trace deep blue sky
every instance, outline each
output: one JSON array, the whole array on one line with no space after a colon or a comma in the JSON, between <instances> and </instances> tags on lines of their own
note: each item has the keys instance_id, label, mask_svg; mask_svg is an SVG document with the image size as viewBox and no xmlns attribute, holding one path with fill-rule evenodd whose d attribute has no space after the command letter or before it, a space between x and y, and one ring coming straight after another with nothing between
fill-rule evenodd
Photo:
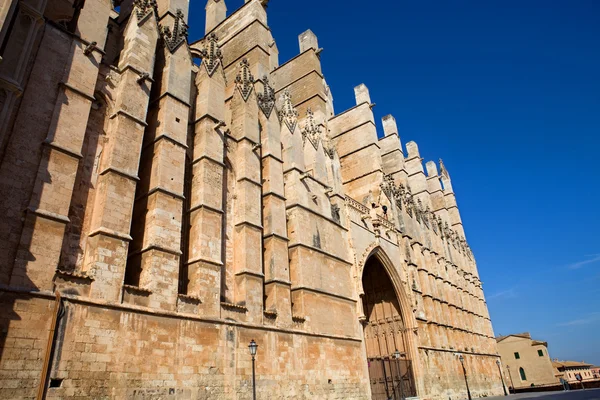
<instances>
[{"instance_id":1,"label":"deep blue sky","mask_svg":"<svg viewBox=\"0 0 600 400\"><path fill-rule=\"evenodd\" d=\"M445 1L271 0L268 7L269 23L279 47L281 64L298 53L297 35L309 28L317 34L322 52L323 71L332 90L337 114L354 105L353 87L363 82L369 87L377 120L388 113L395 115L403 143L416 140L425 161L443 158L452 178L468 239L476 256L496 335L529 331L536 339L548 341L551 357L600 363L600 159L597 155L600 147L600 0L500 0ZM190 41L201 37L204 30L204 0L192 0L190 20ZM242 5L244 0L225 0L230 13Z\"/></svg>"}]
</instances>

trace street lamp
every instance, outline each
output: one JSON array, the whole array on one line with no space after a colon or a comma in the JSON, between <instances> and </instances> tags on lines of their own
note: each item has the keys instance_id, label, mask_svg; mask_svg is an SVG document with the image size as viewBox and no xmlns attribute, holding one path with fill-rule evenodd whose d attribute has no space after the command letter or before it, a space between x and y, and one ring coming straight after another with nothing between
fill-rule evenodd
<instances>
[{"instance_id":1,"label":"street lamp","mask_svg":"<svg viewBox=\"0 0 600 400\"><path fill-rule=\"evenodd\" d=\"M398 373L399 378L399 382L400 392L401 399L404 399L403 388L403 378L401 370L399 364L399 360L401 356L401 353L396 349L394 353L393 352L393 356L396 361L396 365Z\"/></svg>"},{"instance_id":2,"label":"street lamp","mask_svg":"<svg viewBox=\"0 0 600 400\"><path fill-rule=\"evenodd\" d=\"M513 381L511 372L510 371L510 367L508 364L506 367L508 371L511 382L511 386L514 394L515 392L516 394L515 387Z\"/></svg>"},{"instance_id":3,"label":"street lamp","mask_svg":"<svg viewBox=\"0 0 600 400\"><path fill-rule=\"evenodd\" d=\"M503 376L500 365L502 364L498 358L496 361L501 378L504 394L506 397L507 395L507 393L505 385L503 380Z\"/></svg>"},{"instance_id":4,"label":"street lamp","mask_svg":"<svg viewBox=\"0 0 600 400\"><path fill-rule=\"evenodd\" d=\"M255 358L257 350L258 345L256 343L254 339L252 339L248 347L252 358L252 376L253 396L253 400L256 400L256 394L255 375Z\"/></svg>"},{"instance_id":5,"label":"street lamp","mask_svg":"<svg viewBox=\"0 0 600 400\"><path fill-rule=\"evenodd\" d=\"M462 354L459 357L459 359L461 363L465 380L466 388L467 388L468 400L472 400L472 399L469 387L468 382L466 371L464 364L464 358Z\"/></svg>"}]
</instances>

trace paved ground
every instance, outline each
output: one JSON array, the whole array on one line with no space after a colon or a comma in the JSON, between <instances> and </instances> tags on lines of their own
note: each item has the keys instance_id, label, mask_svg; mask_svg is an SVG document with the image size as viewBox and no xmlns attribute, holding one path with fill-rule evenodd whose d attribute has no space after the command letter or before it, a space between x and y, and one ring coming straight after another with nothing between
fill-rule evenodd
<instances>
[{"instance_id":1,"label":"paved ground","mask_svg":"<svg viewBox=\"0 0 600 400\"><path fill-rule=\"evenodd\" d=\"M507 396L491 397L486 398L486 400L499 400L536 399L565 400L600 400L600 389L587 389L585 390L578 390L554 392L525 393Z\"/></svg>"}]
</instances>

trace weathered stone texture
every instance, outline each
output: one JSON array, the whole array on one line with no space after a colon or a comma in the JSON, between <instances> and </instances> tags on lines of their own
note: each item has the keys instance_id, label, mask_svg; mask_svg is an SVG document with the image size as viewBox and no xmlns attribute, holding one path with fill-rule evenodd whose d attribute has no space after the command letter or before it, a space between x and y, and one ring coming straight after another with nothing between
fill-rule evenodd
<instances>
[{"instance_id":1,"label":"weathered stone texture","mask_svg":"<svg viewBox=\"0 0 600 400\"><path fill-rule=\"evenodd\" d=\"M30 16L13 15L15 7L0 6L0 38L11 37L0 62L0 257L0 398L34 398L41 388L48 398L217 399L251 399L251 365L247 344L254 338L259 345L256 367L258 398L292 399L368 399L380 386L376 366L388 362L395 348L401 351L407 393L428 400L464 397L464 376L457 355L463 355L472 393L477 397L501 393L495 341L474 257L468 246L448 169L429 161L424 170L416 142L401 145L396 120L390 115L383 119L384 135L379 139L367 86L355 87L356 106L335 116L331 92L323 76L317 36L309 30L299 36L301 54L279 66L277 46L267 25L266 1L252 0L226 18L225 0L207 1L207 36L196 43L187 43L188 0L123 1L118 12L108 0L68 2L21 0Z\"/></svg>"}]
</instances>

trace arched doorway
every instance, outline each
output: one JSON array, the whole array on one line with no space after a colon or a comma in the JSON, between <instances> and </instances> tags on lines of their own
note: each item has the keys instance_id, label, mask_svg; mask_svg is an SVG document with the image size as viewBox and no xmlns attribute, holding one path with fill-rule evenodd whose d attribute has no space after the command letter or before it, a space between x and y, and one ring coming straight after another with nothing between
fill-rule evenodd
<instances>
[{"instance_id":1,"label":"arched doorway","mask_svg":"<svg viewBox=\"0 0 600 400\"><path fill-rule=\"evenodd\" d=\"M399 301L393 284L381 261L375 256L370 257L365 264L362 280L364 294L362 298L363 302L363 308L366 318L364 322L364 333L369 374L372 396L372 400L386 400L391 399L398 400L416 396L416 392L411 361L409 355L407 343L407 330L403 318Z\"/></svg>"}]
</instances>

